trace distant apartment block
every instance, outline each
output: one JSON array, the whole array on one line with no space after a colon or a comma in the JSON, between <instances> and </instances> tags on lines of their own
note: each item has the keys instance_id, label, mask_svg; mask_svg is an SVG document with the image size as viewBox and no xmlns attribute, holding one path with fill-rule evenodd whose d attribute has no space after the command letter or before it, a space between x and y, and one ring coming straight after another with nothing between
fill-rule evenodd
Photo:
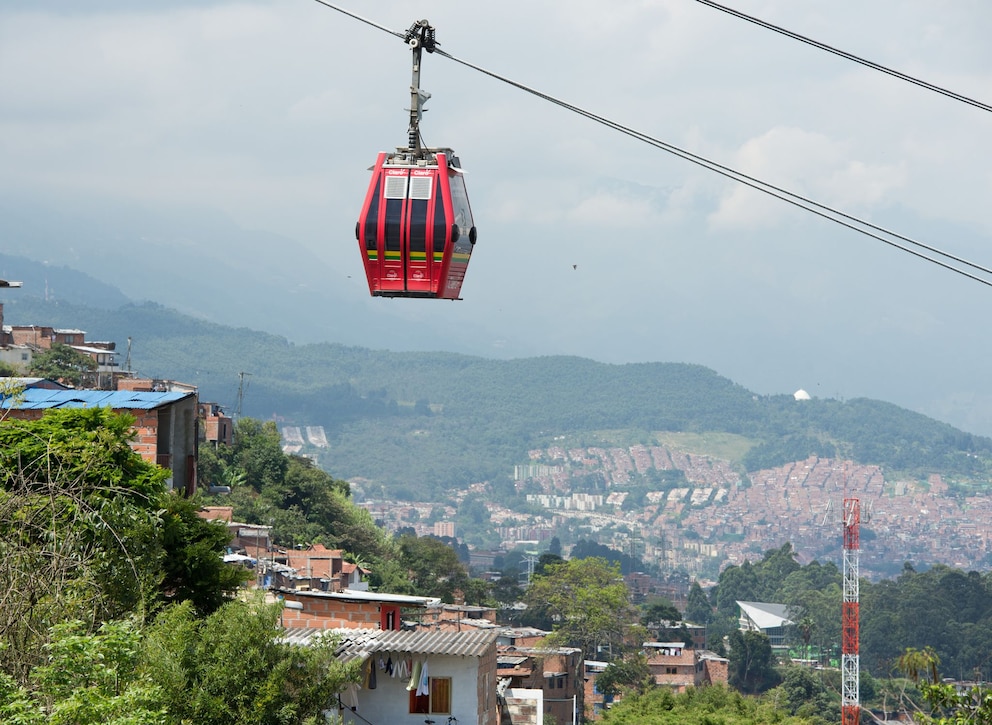
<instances>
[{"instance_id":1,"label":"distant apartment block","mask_svg":"<svg viewBox=\"0 0 992 725\"><path fill-rule=\"evenodd\" d=\"M454 522L446 521L438 521L433 524L433 530L434 536L441 538L447 537L450 538L455 538L455 527Z\"/></svg>"}]
</instances>

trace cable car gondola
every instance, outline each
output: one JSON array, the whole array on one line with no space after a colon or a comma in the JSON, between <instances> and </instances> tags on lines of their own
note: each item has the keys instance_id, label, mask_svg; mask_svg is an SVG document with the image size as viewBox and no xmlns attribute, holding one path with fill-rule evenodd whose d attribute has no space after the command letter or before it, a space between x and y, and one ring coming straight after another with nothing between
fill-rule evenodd
<instances>
[{"instance_id":1,"label":"cable car gondola","mask_svg":"<svg viewBox=\"0 0 992 725\"><path fill-rule=\"evenodd\" d=\"M422 49L434 52L434 30L424 19L414 24L406 34L406 40L413 51L413 76L408 147L396 149L395 153L380 152L377 158L356 230L370 291L373 296L458 299L477 234L459 160L450 148L426 148L421 145L419 126L423 104L430 95L419 89L419 73Z\"/></svg>"}]
</instances>

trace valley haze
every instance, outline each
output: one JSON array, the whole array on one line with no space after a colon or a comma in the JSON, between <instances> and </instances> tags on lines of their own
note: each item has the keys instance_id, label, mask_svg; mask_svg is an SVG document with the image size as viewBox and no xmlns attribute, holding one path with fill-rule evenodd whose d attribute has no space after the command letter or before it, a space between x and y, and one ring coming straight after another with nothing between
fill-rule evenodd
<instances>
[{"instance_id":1,"label":"valley haze","mask_svg":"<svg viewBox=\"0 0 992 725\"><path fill-rule=\"evenodd\" d=\"M3 277L27 280L24 290L3 293L64 299L57 270L77 269L132 300L150 300L207 321L275 333L300 344L325 341L380 350L442 351L502 359L569 354L607 363L666 361L700 364L762 395L807 390L815 398L886 400L977 434L992 435L992 399L987 370L992 340L980 322L989 316L990 288L748 190L437 56L426 58L422 86L433 94L421 128L428 145L451 145L461 157L480 237L458 302L370 299L353 232L375 154L405 143L410 54L400 40L311 2L166 0L140 9L119 0L30 2L15 0L0 10L0 250L7 255ZM447 0L426 0L419 8L389 0L361 10L399 32L421 17L429 18L445 51L683 147L986 265L992 237L990 115L807 47L696 4L670 0L603 13L595 3L509 2L484 7ZM982 30L992 21L992 6L977 0L934 8L923 0L813 3L739 1L736 9L979 99L992 96L992 51ZM45 264L52 274L30 277L15 256ZM513 53L507 53L505 28L513 27Z\"/></svg>"}]
</instances>

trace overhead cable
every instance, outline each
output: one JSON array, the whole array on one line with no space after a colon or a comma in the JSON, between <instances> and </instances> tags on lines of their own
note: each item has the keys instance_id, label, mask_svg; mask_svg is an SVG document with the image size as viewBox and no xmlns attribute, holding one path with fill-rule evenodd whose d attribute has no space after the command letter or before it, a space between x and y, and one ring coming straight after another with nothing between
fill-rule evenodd
<instances>
[{"instance_id":1,"label":"overhead cable","mask_svg":"<svg viewBox=\"0 0 992 725\"><path fill-rule=\"evenodd\" d=\"M992 288L992 279L986 279L950 263L955 262L968 268L992 276L992 269L859 218L688 151L631 128L454 56L437 47L434 53L476 71L654 147L672 154L737 182L888 245ZM403 39L404 34L391 30L336 6L325 0L314 1ZM942 260L918 250L923 250L943 258Z\"/></svg>"},{"instance_id":2,"label":"overhead cable","mask_svg":"<svg viewBox=\"0 0 992 725\"><path fill-rule=\"evenodd\" d=\"M859 64L953 99L983 110L992 112L992 105L987 104L904 73L879 64L786 29L711 0L695 0L702 4L807 44Z\"/></svg>"},{"instance_id":3,"label":"overhead cable","mask_svg":"<svg viewBox=\"0 0 992 725\"><path fill-rule=\"evenodd\" d=\"M769 183L640 132L512 80L453 56L437 48L435 53L608 127L757 190L889 245L991 287L992 280L987 280L940 260L869 231L871 229L981 272L992 275L992 270L929 245Z\"/></svg>"}]
</instances>

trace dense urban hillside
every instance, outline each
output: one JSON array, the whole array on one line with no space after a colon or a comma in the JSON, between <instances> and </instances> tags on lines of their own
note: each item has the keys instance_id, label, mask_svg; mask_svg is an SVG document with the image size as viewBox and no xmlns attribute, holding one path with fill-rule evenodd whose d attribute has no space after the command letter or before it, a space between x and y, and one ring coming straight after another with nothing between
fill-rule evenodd
<instances>
[{"instance_id":1,"label":"dense urban hillside","mask_svg":"<svg viewBox=\"0 0 992 725\"><path fill-rule=\"evenodd\" d=\"M595 445L605 440L623 443L650 443L663 432L731 433L748 442L734 465L749 472L815 456L847 458L919 478L938 471L953 483L985 484L992 469L992 441L875 399L796 401L792 395L759 396L702 366L674 363L610 365L570 356L493 360L455 354L387 352L329 344L295 345L275 335L205 323L153 304L127 305L112 310L48 302L24 295L6 302L7 324L48 324L85 329L89 339L116 339L122 362L142 374L198 384L202 398L222 404L227 410L292 426L322 426L327 445L313 450L322 466L338 477L371 479L395 496L431 497L476 481L505 479L514 464L527 463L528 453L566 435L570 444Z\"/></svg>"}]
</instances>

